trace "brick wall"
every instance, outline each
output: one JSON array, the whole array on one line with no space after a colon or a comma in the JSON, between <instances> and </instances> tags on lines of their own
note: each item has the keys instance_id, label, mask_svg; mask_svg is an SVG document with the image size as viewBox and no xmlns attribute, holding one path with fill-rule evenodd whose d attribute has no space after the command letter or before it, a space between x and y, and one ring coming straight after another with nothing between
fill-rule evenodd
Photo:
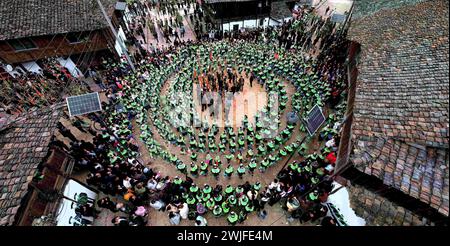
<instances>
[{"instance_id":1,"label":"brick wall","mask_svg":"<svg viewBox=\"0 0 450 246\"><path fill-rule=\"evenodd\" d=\"M364 218L367 226L414 226L435 225L429 219L418 215L407 209L394 203L387 199L361 186L355 185L348 186L350 197L350 205L358 216Z\"/></svg>"}]
</instances>

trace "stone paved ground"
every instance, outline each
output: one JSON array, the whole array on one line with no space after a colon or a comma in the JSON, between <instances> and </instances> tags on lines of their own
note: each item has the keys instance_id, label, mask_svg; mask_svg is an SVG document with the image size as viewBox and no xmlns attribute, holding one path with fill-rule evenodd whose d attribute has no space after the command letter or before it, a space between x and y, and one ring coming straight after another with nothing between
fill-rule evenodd
<instances>
[{"instance_id":1,"label":"stone paved ground","mask_svg":"<svg viewBox=\"0 0 450 246\"><path fill-rule=\"evenodd\" d=\"M170 46L172 43L165 39L162 33L162 31L158 25L156 20L167 20L170 16L166 14L161 13L158 8L153 8L148 12L150 13L147 17L147 22L153 22L155 26L157 33L157 37L153 36L150 30L147 27L144 31L146 38L146 44L143 40L142 37L138 36L137 39L143 43L145 49L149 50L153 47L161 48ZM193 31L193 27L189 19L189 15L193 13L193 8L191 5L188 12L188 16L185 15L183 11L179 12L183 19L183 23L186 31L184 37L180 40L186 41L190 40L195 41L196 39L195 35Z\"/></svg>"}]
</instances>

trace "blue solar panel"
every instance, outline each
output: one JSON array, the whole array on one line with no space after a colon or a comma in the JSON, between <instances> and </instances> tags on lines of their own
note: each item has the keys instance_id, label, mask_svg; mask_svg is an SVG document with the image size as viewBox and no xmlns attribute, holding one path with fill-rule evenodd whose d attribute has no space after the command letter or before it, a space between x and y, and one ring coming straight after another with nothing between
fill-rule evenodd
<instances>
[{"instance_id":1,"label":"blue solar panel","mask_svg":"<svg viewBox=\"0 0 450 246\"><path fill-rule=\"evenodd\" d=\"M331 17L331 21L339 23L343 23L345 21L346 17L346 15L342 14L338 14L334 13Z\"/></svg>"},{"instance_id":2,"label":"blue solar panel","mask_svg":"<svg viewBox=\"0 0 450 246\"><path fill-rule=\"evenodd\" d=\"M308 114L308 115L306 119L306 127L308 132L310 136L314 135L314 134L320 127L324 122L325 121L325 117L322 112L321 108L317 105L315 105Z\"/></svg>"},{"instance_id":3,"label":"blue solar panel","mask_svg":"<svg viewBox=\"0 0 450 246\"><path fill-rule=\"evenodd\" d=\"M69 111L70 116L74 116L81 115L98 111L102 110L101 104L98 93L94 92L95 93L83 94L85 95L74 96L66 98L66 100Z\"/></svg>"}]
</instances>

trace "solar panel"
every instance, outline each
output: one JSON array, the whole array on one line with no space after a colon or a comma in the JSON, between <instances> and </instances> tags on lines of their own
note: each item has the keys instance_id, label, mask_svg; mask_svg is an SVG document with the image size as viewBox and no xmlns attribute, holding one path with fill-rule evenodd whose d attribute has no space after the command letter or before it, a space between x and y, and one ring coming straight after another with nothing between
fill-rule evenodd
<instances>
[{"instance_id":1,"label":"solar panel","mask_svg":"<svg viewBox=\"0 0 450 246\"><path fill-rule=\"evenodd\" d=\"M298 3L298 4L305 5L312 5L312 0L300 0Z\"/></svg>"},{"instance_id":2,"label":"solar panel","mask_svg":"<svg viewBox=\"0 0 450 246\"><path fill-rule=\"evenodd\" d=\"M308 114L307 118L305 120L307 130L310 136L314 135L314 134L320 127L324 122L325 121L325 117L322 112L321 108L317 105L315 105Z\"/></svg>"},{"instance_id":3,"label":"solar panel","mask_svg":"<svg viewBox=\"0 0 450 246\"><path fill-rule=\"evenodd\" d=\"M339 23L343 23L345 21L346 17L347 16L343 14L339 14L335 13L331 16L331 21Z\"/></svg>"},{"instance_id":4,"label":"solar panel","mask_svg":"<svg viewBox=\"0 0 450 246\"><path fill-rule=\"evenodd\" d=\"M69 111L70 116L74 116L81 115L98 111L102 110L101 104L98 93L94 92L95 93L83 94L85 95L74 96L66 98L66 100Z\"/></svg>"}]
</instances>

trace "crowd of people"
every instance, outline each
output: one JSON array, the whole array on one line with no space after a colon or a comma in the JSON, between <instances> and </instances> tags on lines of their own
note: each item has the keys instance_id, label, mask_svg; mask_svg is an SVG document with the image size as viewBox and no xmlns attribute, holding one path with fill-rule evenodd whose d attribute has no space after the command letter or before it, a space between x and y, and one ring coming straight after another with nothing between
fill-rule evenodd
<instances>
[{"instance_id":1,"label":"crowd of people","mask_svg":"<svg viewBox=\"0 0 450 246\"><path fill-rule=\"evenodd\" d=\"M287 49L300 50L309 55L313 56L315 60L313 70L321 78L327 81L331 88L331 102L335 107L340 99L340 95L346 88L346 83L342 83L345 79L345 69L344 65L346 60L348 43L346 36L347 29L336 25L331 19L332 10L328 7L325 11L325 17L314 14L315 9L308 6L298 7L294 12L294 18L283 24L278 34L279 45Z\"/></svg>"},{"instance_id":2,"label":"crowd of people","mask_svg":"<svg viewBox=\"0 0 450 246\"><path fill-rule=\"evenodd\" d=\"M49 58L37 61L36 65L31 65L27 68L36 72L31 72L23 68L16 68L20 73L14 72L15 76L8 76L8 78L0 80L0 112L4 112L8 114L18 114L29 110L35 107L49 106L61 100L64 96L82 93L89 91L89 86L82 81L72 76L68 69L63 66L55 58ZM67 88L65 91L59 88Z\"/></svg>"},{"instance_id":3,"label":"crowd of people","mask_svg":"<svg viewBox=\"0 0 450 246\"><path fill-rule=\"evenodd\" d=\"M128 40L137 48L137 52L143 53L143 50L154 52L161 47L168 47L172 45L177 46L181 43L196 38L194 36L201 37L205 31L206 16L204 13L206 7L202 1L191 0L187 1L173 0L164 0L162 1L135 1L129 5L133 17L128 26L130 28L125 31ZM192 37L185 38L187 31L193 31Z\"/></svg>"},{"instance_id":4,"label":"crowd of people","mask_svg":"<svg viewBox=\"0 0 450 246\"><path fill-rule=\"evenodd\" d=\"M332 140L335 136L327 134L325 138L331 137L327 142L331 141L328 149L323 150L323 153L306 155L306 161L290 163L288 168L279 173L279 177L260 193L258 184L251 185L248 182L241 186L235 187L230 186L224 187L219 186L211 187L207 184L199 188L190 177L182 180L178 177L163 177L147 167L139 166L142 171L137 171L137 175L141 178L139 183L133 179L128 188L124 189L125 185L120 185L120 180L128 185L129 176L114 178L119 185L117 189L109 191L111 195L120 193L125 200L138 207L143 201L147 201L151 207L168 212L168 217L171 224L178 224L183 219L195 220L198 225L208 224L204 216L209 210L215 217L225 216L230 224L235 224L244 221L248 213L258 209L261 217L265 217L268 211L264 209L264 204L273 205L281 200L290 214L290 218L297 218L304 222L309 221L314 221L327 215L327 208L321 204L326 200L327 195L332 189L331 180L326 179L327 175L332 173L335 159ZM115 107L105 107L112 108L111 126L118 131L118 138L113 141L118 143L116 149L127 158L130 156L134 158L138 155L138 151L127 151L127 147L130 141L134 141L131 129L131 120L136 116L131 101L119 108L124 110L117 114ZM114 86L115 92L111 91L109 98L113 101L120 97L126 97L129 93L120 88L129 88L130 96L134 93L130 90L136 82L141 82L145 78L126 79L129 69L126 65L121 64L108 71L115 76L110 81L119 79L121 86ZM189 146L192 161L189 172L194 178L197 174L207 175L208 167L214 176L221 172L215 162L221 162L221 158L207 157L200 165L200 169L196 164L197 143L192 138ZM166 153L166 160L173 163L181 173L188 173L188 166L172 155ZM153 64L159 67L163 65L165 60L176 49L162 52L151 58ZM243 168L240 162L237 175L253 170L251 164L256 164L249 158L250 162L247 168ZM230 177L235 172L230 164L224 170L224 177ZM238 152L236 158L239 162L244 159L243 154ZM101 180L93 177L102 175L93 174L89 182ZM243 128L237 132L241 134L251 132ZM224 139L229 139L231 130L228 134L224 132ZM204 133L213 134L214 130L209 129ZM327 223L332 224L333 219L326 218ZM115 187L111 181L106 187ZM196 137L203 139L200 131ZM123 159L116 155L113 160ZM101 183L94 183L94 185L106 185ZM208 146L208 151L215 149ZM114 180L112 177L105 180ZM190 134L188 129L185 134ZM180 141L181 146L185 141ZM226 150L231 150L229 145ZM231 158L235 157L234 152ZM145 131L145 127L140 129ZM261 156L265 156L264 152Z\"/></svg>"}]
</instances>

